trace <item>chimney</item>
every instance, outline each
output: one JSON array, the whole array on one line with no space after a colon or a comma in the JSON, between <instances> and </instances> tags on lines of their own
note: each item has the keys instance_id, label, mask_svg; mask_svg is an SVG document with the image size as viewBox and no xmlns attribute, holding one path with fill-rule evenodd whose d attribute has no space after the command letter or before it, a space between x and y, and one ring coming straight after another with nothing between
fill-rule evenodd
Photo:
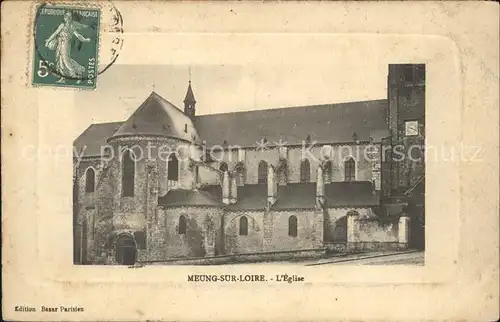
<instances>
[{"instance_id":1,"label":"chimney","mask_svg":"<svg viewBox=\"0 0 500 322\"><path fill-rule=\"evenodd\" d=\"M222 202L225 204L229 204L230 202L230 188L229 175L227 170L223 172L222 189Z\"/></svg>"},{"instance_id":2,"label":"chimney","mask_svg":"<svg viewBox=\"0 0 500 322\"><path fill-rule=\"evenodd\" d=\"M230 203L233 204L237 202L237 190L238 188L236 180L236 176L233 176L231 180L231 188L230 199Z\"/></svg>"},{"instance_id":3,"label":"chimney","mask_svg":"<svg viewBox=\"0 0 500 322\"><path fill-rule=\"evenodd\" d=\"M268 171L267 185L268 191L267 195L268 203L268 207L273 205L277 200L277 184L275 176L275 170L273 166L269 164Z\"/></svg>"},{"instance_id":4,"label":"chimney","mask_svg":"<svg viewBox=\"0 0 500 322\"><path fill-rule=\"evenodd\" d=\"M317 169L316 193L316 205L318 209L322 208L322 206L324 203L325 199L324 195L325 187L324 181L323 170L322 166L320 164Z\"/></svg>"}]
</instances>

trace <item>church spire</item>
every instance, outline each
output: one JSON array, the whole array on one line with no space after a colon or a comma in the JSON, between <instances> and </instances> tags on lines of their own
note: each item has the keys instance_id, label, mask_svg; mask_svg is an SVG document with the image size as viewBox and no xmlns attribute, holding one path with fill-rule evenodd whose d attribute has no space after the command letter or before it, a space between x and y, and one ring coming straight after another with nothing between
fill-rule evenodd
<instances>
[{"instance_id":1,"label":"church spire","mask_svg":"<svg viewBox=\"0 0 500 322\"><path fill-rule=\"evenodd\" d=\"M194 117L195 115L195 106L196 102L191 85L191 80L189 80L189 83L186 95L184 101L184 113L190 117Z\"/></svg>"}]
</instances>

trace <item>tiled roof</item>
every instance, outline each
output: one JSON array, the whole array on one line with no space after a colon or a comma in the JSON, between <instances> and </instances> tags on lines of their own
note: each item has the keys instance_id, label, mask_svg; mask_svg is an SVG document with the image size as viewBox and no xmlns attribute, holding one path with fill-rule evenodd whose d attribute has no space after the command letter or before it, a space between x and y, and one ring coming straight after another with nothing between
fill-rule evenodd
<instances>
[{"instance_id":1,"label":"tiled roof","mask_svg":"<svg viewBox=\"0 0 500 322\"><path fill-rule=\"evenodd\" d=\"M273 206L274 209L283 209L302 208L306 208L310 209L315 207L316 199L316 183L290 183L285 186L278 186L278 191L277 202Z\"/></svg>"},{"instance_id":2,"label":"tiled roof","mask_svg":"<svg viewBox=\"0 0 500 322\"><path fill-rule=\"evenodd\" d=\"M145 134L160 135L165 135L190 141L199 141L199 136L193 125L192 120L179 109L156 93L152 92L151 94L128 119L122 125L114 134L114 136L123 135Z\"/></svg>"},{"instance_id":3,"label":"tiled roof","mask_svg":"<svg viewBox=\"0 0 500 322\"><path fill-rule=\"evenodd\" d=\"M229 209L234 210L240 210L265 209L267 204L267 184L249 184L247 185L239 186L237 191L238 195L238 201L234 204L228 206Z\"/></svg>"},{"instance_id":4,"label":"tiled roof","mask_svg":"<svg viewBox=\"0 0 500 322\"><path fill-rule=\"evenodd\" d=\"M341 143L354 141L354 132L358 141L367 141L371 136L376 142L388 135L387 125L385 119L387 107L387 99L380 100L284 108L197 116L192 120L179 109L156 93L154 91L125 122L108 123L91 125L75 142L77 149L87 145L86 155L98 155L101 148L110 136L142 134L165 135L196 142L206 141L208 146L227 144L245 147L256 147L256 142L266 139L271 145L281 140L288 145L300 144L309 138L310 142L325 143ZM186 98L191 99L191 95L188 87Z\"/></svg>"},{"instance_id":5,"label":"tiled roof","mask_svg":"<svg viewBox=\"0 0 500 322\"><path fill-rule=\"evenodd\" d=\"M114 134L123 123L124 122L115 122L111 123L91 124L74 142L75 152L79 154L83 151L83 156L101 156L101 147L106 146L106 140Z\"/></svg>"},{"instance_id":6,"label":"tiled roof","mask_svg":"<svg viewBox=\"0 0 500 322\"><path fill-rule=\"evenodd\" d=\"M215 198L219 200L223 199L222 198L222 187L219 185L206 185L202 187L199 189L207 192Z\"/></svg>"},{"instance_id":7,"label":"tiled roof","mask_svg":"<svg viewBox=\"0 0 500 322\"><path fill-rule=\"evenodd\" d=\"M326 207L369 207L379 205L379 193L373 191L372 183L368 181L360 182L335 182L325 185ZM316 199L316 183L290 183L284 186L278 186L277 202L270 208L275 210L292 209L311 209L315 207ZM238 201L234 204L229 205L227 209L234 210L260 210L266 208L267 202L267 184L250 184L238 187ZM211 185L202 189L214 197L221 201L221 190L219 185Z\"/></svg>"},{"instance_id":8,"label":"tiled roof","mask_svg":"<svg viewBox=\"0 0 500 322\"><path fill-rule=\"evenodd\" d=\"M173 189L168 192L165 196L158 198L158 204L166 207L185 206L212 206L223 207L221 200L214 198L208 191L195 190Z\"/></svg>"},{"instance_id":9,"label":"tiled roof","mask_svg":"<svg viewBox=\"0 0 500 322\"><path fill-rule=\"evenodd\" d=\"M325 184L325 194L326 202L328 207L339 207L362 206L374 206L379 205L379 193L373 190L373 184L369 181L354 181L352 182L334 182L329 184Z\"/></svg>"},{"instance_id":10,"label":"tiled roof","mask_svg":"<svg viewBox=\"0 0 500 322\"><path fill-rule=\"evenodd\" d=\"M372 183L368 181L360 181L356 182L334 182L329 184L325 184L326 207L348 207L371 206L375 206L379 204L379 195L376 191L374 194ZM316 183L290 183L285 186L278 186L278 199L273 208L278 209L309 208L314 208L316 201Z\"/></svg>"},{"instance_id":11,"label":"tiled roof","mask_svg":"<svg viewBox=\"0 0 500 322\"><path fill-rule=\"evenodd\" d=\"M301 144L309 137L311 142L324 143L352 142L354 132L358 141L368 141L371 135L378 141L381 135L381 131L387 131L386 114L388 104L387 99L379 100L285 108L197 116L194 121L196 128L202 139L207 141L207 145L222 145L226 140L228 145L238 145L244 147L256 147L256 142L265 139L271 143L277 142L281 139L288 144Z\"/></svg>"}]
</instances>

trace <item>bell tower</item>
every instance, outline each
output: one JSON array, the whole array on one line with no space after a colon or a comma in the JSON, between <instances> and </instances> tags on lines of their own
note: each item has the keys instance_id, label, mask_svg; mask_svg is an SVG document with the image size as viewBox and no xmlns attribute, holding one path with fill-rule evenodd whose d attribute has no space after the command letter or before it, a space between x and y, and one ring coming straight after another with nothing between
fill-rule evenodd
<instances>
[{"instance_id":1,"label":"bell tower","mask_svg":"<svg viewBox=\"0 0 500 322\"><path fill-rule=\"evenodd\" d=\"M421 180L424 174L424 153L423 149L425 140L425 64L390 64L388 76L388 109L387 120L389 128L391 132L391 144L393 147L392 152L398 147L399 152L404 153L404 157L401 161L401 157L395 156L391 159L391 189L393 194L397 195L405 192Z\"/></svg>"},{"instance_id":2,"label":"bell tower","mask_svg":"<svg viewBox=\"0 0 500 322\"><path fill-rule=\"evenodd\" d=\"M195 115L195 111L196 111L195 107L196 103L191 85L191 80L189 80L189 83L186 95L184 101L184 113L192 119Z\"/></svg>"}]
</instances>

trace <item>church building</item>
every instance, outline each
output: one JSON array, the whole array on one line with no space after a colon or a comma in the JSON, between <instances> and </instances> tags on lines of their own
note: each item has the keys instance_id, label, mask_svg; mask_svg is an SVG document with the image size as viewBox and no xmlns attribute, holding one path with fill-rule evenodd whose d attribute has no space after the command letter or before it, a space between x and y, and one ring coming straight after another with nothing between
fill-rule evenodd
<instances>
[{"instance_id":1,"label":"church building","mask_svg":"<svg viewBox=\"0 0 500 322\"><path fill-rule=\"evenodd\" d=\"M180 109L156 92L152 92L127 120L120 122L92 124L74 141L73 212L74 264L126 265L235 256L320 256L328 252L342 252L423 247L423 221L425 113L425 64L390 64L389 68L387 97L379 100L281 108L207 115L197 115L197 103L190 80L184 102L184 108ZM412 154L411 158L394 158L396 146L405 155Z\"/></svg>"}]
</instances>

